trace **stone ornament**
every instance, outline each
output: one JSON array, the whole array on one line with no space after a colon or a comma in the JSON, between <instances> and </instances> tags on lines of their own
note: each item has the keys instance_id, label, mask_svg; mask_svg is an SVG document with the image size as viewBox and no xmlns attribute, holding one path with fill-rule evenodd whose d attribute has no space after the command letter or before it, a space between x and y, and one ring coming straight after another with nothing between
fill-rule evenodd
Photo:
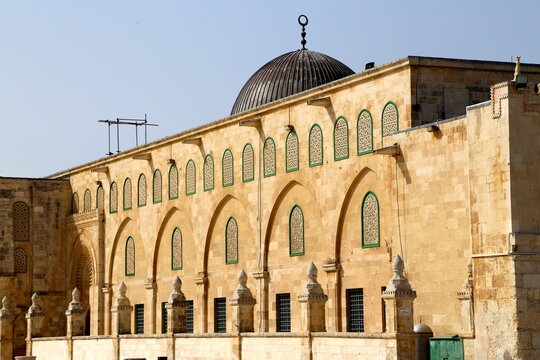
<instances>
[{"instance_id":1,"label":"stone ornament","mask_svg":"<svg viewBox=\"0 0 540 360\"><path fill-rule=\"evenodd\" d=\"M231 305L246 304L255 304L256 302L250 290L247 286L247 275L243 268L238 272L238 286L234 292L230 302Z\"/></svg>"},{"instance_id":2,"label":"stone ornament","mask_svg":"<svg viewBox=\"0 0 540 360\"><path fill-rule=\"evenodd\" d=\"M416 297L416 292L412 290L411 286L407 279L404 275L404 263L399 253L395 258L392 265L393 276L387 285L386 289L383 293L383 297L388 296L394 296L398 295Z\"/></svg>"},{"instance_id":3,"label":"stone ornament","mask_svg":"<svg viewBox=\"0 0 540 360\"><path fill-rule=\"evenodd\" d=\"M305 302L317 300L322 301L327 301L328 299L327 295L325 295L322 286L317 282L318 268L311 261L308 267L307 274L308 279L301 293L298 297L299 302Z\"/></svg>"},{"instance_id":4,"label":"stone ornament","mask_svg":"<svg viewBox=\"0 0 540 360\"><path fill-rule=\"evenodd\" d=\"M0 310L0 318L6 318L15 316L15 308L11 302L10 297L6 296L4 296L2 300L2 307Z\"/></svg>"},{"instance_id":5,"label":"stone ornament","mask_svg":"<svg viewBox=\"0 0 540 360\"><path fill-rule=\"evenodd\" d=\"M168 304L174 305L178 305L186 301L186 298L181 289L182 282L178 276L176 276L173 281L173 289L170 295L168 300Z\"/></svg>"},{"instance_id":6,"label":"stone ornament","mask_svg":"<svg viewBox=\"0 0 540 360\"><path fill-rule=\"evenodd\" d=\"M26 318L30 317L41 316L45 315L44 314L41 305L41 300L38 294L34 293L31 298L32 303L28 310Z\"/></svg>"}]
</instances>

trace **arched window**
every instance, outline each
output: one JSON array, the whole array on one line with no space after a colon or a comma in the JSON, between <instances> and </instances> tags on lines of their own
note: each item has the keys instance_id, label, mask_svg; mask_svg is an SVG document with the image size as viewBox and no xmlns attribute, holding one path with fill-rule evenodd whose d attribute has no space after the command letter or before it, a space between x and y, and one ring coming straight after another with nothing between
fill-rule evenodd
<instances>
[{"instance_id":1,"label":"arched window","mask_svg":"<svg viewBox=\"0 0 540 360\"><path fill-rule=\"evenodd\" d=\"M242 157L242 164L243 182L248 182L254 180L254 166L255 168L254 159L254 151L252 145L248 143L244 147Z\"/></svg>"},{"instance_id":2,"label":"arched window","mask_svg":"<svg viewBox=\"0 0 540 360\"><path fill-rule=\"evenodd\" d=\"M162 177L161 173L159 169L154 170L153 181L153 203L160 203L162 200Z\"/></svg>"},{"instance_id":3,"label":"arched window","mask_svg":"<svg viewBox=\"0 0 540 360\"><path fill-rule=\"evenodd\" d=\"M99 210L103 210L104 208L104 198L105 194L104 193L104 189L102 185L99 185L96 192L96 208Z\"/></svg>"},{"instance_id":4,"label":"arched window","mask_svg":"<svg viewBox=\"0 0 540 360\"><path fill-rule=\"evenodd\" d=\"M86 189L84 195L84 202L83 206L84 212L90 211L91 209L91 193L89 189Z\"/></svg>"},{"instance_id":5,"label":"arched window","mask_svg":"<svg viewBox=\"0 0 540 360\"><path fill-rule=\"evenodd\" d=\"M309 163L310 167L321 165L323 164L323 136L321 128L318 124L314 124L311 128L309 136Z\"/></svg>"},{"instance_id":6,"label":"arched window","mask_svg":"<svg viewBox=\"0 0 540 360\"><path fill-rule=\"evenodd\" d=\"M286 171L289 172L295 171L299 169L299 149L298 138L295 132L291 131L288 135L286 141Z\"/></svg>"},{"instance_id":7,"label":"arched window","mask_svg":"<svg viewBox=\"0 0 540 360\"><path fill-rule=\"evenodd\" d=\"M304 255L304 218L303 213L301 209L297 204L292 209L290 214L289 223L289 250L290 256L299 256Z\"/></svg>"},{"instance_id":8,"label":"arched window","mask_svg":"<svg viewBox=\"0 0 540 360\"><path fill-rule=\"evenodd\" d=\"M111 214L117 212L118 210L118 188L116 182L112 182L110 188L110 189L109 210Z\"/></svg>"},{"instance_id":9,"label":"arched window","mask_svg":"<svg viewBox=\"0 0 540 360\"><path fill-rule=\"evenodd\" d=\"M123 209L126 210L130 210L132 207L132 191L131 180L128 178L125 179L123 190Z\"/></svg>"},{"instance_id":10,"label":"arched window","mask_svg":"<svg viewBox=\"0 0 540 360\"><path fill-rule=\"evenodd\" d=\"M378 200L374 192L369 191L365 196L362 203L362 248L376 247L380 246L380 233L379 210L379 205Z\"/></svg>"},{"instance_id":11,"label":"arched window","mask_svg":"<svg viewBox=\"0 0 540 360\"><path fill-rule=\"evenodd\" d=\"M234 264L238 263L238 228L237 223L234 217L230 217L227 223L226 228L225 236L226 244L226 264Z\"/></svg>"},{"instance_id":12,"label":"arched window","mask_svg":"<svg viewBox=\"0 0 540 360\"><path fill-rule=\"evenodd\" d=\"M222 179L223 187L225 187L230 186L234 184L234 161L232 152L228 149L227 148L223 154L222 161Z\"/></svg>"},{"instance_id":13,"label":"arched window","mask_svg":"<svg viewBox=\"0 0 540 360\"><path fill-rule=\"evenodd\" d=\"M177 226L172 233L171 246L171 266L172 270L182 270L183 266L182 259L183 252L182 243L182 234L179 228Z\"/></svg>"},{"instance_id":14,"label":"arched window","mask_svg":"<svg viewBox=\"0 0 540 360\"><path fill-rule=\"evenodd\" d=\"M27 271L27 255L24 249L19 247L14 250L14 272L17 273L26 273Z\"/></svg>"},{"instance_id":15,"label":"arched window","mask_svg":"<svg viewBox=\"0 0 540 360\"><path fill-rule=\"evenodd\" d=\"M13 239L15 241L29 241L30 234L29 215L29 208L27 204L21 201L17 201L12 206L12 217Z\"/></svg>"},{"instance_id":16,"label":"arched window","mask_svg":"<svg viewBox=\"0 0 540 360\"><path fill-rule=\"evenodd\" d=\"M207 155L205 158L203 167L204 187L204 191L209 191L214 189L214 164L213 159L211 155Z\"/></svg>"},{"instance_id":17,"label":"arched window","mask_svg":"<svg viewBox=\"0 0 540 360\"><path fill-rule=\"evenodd\" d=\"M146 205L147 199L147 191L146 178L144 174L140 174L138 181L138 190L137 194L138 204L139 207L144 206Z\"/></svg>"},{"instance_id":18,"label":"arched window","mask_svg":"<svg viewBox=\"0 0 540 360\"><path fill-rule=\"evenodd\" d=\"M398 120L399 120L398 114L398 110L396 104L390 101L384 106L382 114L381 126L382 130L382 137L386 136L399 130Z\"/></svg>"},{"instance_id":19,"label":"arched window","mask_svg":"<svg viewBox=\"0 0 540 360\"><path fill-rule=\"evenodd\" d=\"M72 196L72 213L75 214L79 212L79 197L77 192L74 192Z\"/></svg>"},{"instance_id":20,"label":"arched window","mask_svg":"<svg viewBox=\"0 0 540 360\"><path fill-rule=\"evenodd\" d=\"M134 240L131 236L126 240L125 251L125 275L128 276L134 276L135 274L135 247Z\"/></svg>"},{"instance_id":21,"label":"arched window","mask_svg":"<svg viewBox=\"0 0 540 360\"><path fill-rule=\"evenodd\" d=\"M169 199L177 199L179 194L178 187L178 170L175 164L172 164L169 170L169 179L168 183L169 195Z\"/></svg>"},{"instance_id":22,"label":"arched window","mask_svg":"<svg viewBox=\"0 0 540 360\"><path fill-rule=\"evenodd\" d=\"M186 195L191 195L196 193L196 169L195 164L193 160L189 160L186 166L186 171L185 175L186 179L185 187Z\"/></svg>"},{"instance_id":23,"label":"arched window","mask_svg":"<svg viewBox=\"0 0 540 360\"><path fill-rule=\"evenodd\" d=\"M346 159L349 157L348 127L348 123L344 117L339 117L336 121L334 125L334 160L336 161Z\"/></svg>"},{"instance_id":24,"label":"arched window","mask_svg":"<svg viewBox=\"0 0 540 360\"><path fill-rule=\"evenodd\" d=\"M269 136L265 141L264 145L263 154L264 160L263 158L264 164L264 176L267 177L274 176L276 173L276 151L275 144L274 140Z\"/></svg>"},{"instance_id":25,"label":"arched window","mask_svg":"<svg viewBox=\"0 0 540 360\"><path fill-rule=\"evenodd\" d=\"M373 127L372 116L368 110L364 109L360 113L358 117L357 126L357 143L358 147L357 150L357 154L360 155L374 152L373 151Z\"/></svg>"}]
</instances>

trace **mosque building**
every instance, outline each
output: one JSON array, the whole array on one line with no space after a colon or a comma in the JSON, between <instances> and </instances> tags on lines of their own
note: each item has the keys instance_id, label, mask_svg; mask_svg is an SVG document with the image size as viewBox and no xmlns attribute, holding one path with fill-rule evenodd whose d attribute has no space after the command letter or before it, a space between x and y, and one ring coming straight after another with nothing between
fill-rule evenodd
<instances>
[{"instance_id":1,"label":"mosque building","mask_svg":"<svg viewBox=\"0 0 540 360\"><path fill-rule=\"evenodd\" d=\"M451 355L458 359L540 359L540 94L540 65L470 60L410 56L378 67L370 63L358 74L333 57L308 49L305 37L306 18L301 15L302 35L301 49L274 58L254 73L239 93L229 117L39 179L0 177L0 359L26 355L42 360L56 359L429 359Z\"/></svg>"}]
</instances>

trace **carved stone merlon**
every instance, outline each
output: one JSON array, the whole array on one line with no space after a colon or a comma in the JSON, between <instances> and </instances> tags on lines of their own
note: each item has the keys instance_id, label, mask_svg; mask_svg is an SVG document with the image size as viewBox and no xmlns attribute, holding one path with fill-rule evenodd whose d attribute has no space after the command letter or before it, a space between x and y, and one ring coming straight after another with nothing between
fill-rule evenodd
<instances>
[{"instance_id":1,"label":"carved stone merlon","mask_svg":"<svg viewBox=\"0 0 540 360\"><path fill-rule=\"evenodd\" d=\"M133 309L128 298L126 296L127 288L123 281L122 281L118 287L117 291L118 295L112 308L112 315L113 319L112 330L112 335L131 334L131 313Z\"/></svg>"},{"instance_id":2,"label":"carved stone merlon","mask_svg":"<svg viewBox=\"0 0 540 360\"><path fill-rule=\"evenodd\" d=\"M298 301L301 303L302 313L302 331L307 332L322 332L326 331L325 320L325 304L329 297L324 292L322 286L318 283L317 278L318 270L312 261L308 267L307 275L308 279L301 293L298 297Z\"/></svg>"},{"instance_id":3,"label":"carved stone merlon","mask_svg":"<svg viewBox=\"0 0 540 360\"><path fill-rule=\"evenodd\" d=\"M13 326L14 320L16 316L16 310L12 303L9 296L4 296L2 303L2 307L0 310L0 359L13 359Z\"/></svg>"},{"instance_id":4,"label":"carved stone merlon","mask_svg":"<svg viewBox=\"0 0 540 360\"><path fill-rule=\"evenodd\" d=\"M404 270L404 263L399 253L395 258L392 265L393 275L381 297L385 300L386 312L386 316L387 332L394 333L413 333L413 302L416 297L416 292L411 287L403 272Z\"/></svg>"},{"instance_id":5,"label":"carved stone merlon","mask_svg":"<svg viewBox=\"0 0 540 360\"><path fill-rule=\"evenodd\" d=\"M238 286L235 290L232 297L229 302L232 308L233 313L231 326L232 326L231 332L235 333L238 332L254 332L254 313L253 311L256 301L247 285L247 274L242 268L238 275Z\"/></svg>"},{"instance_id":6,"label":"carved stone merlon","mask_svg":"<svg viewBox=\"0 0 540 360\"><path fill-rule=\"evenodd\" d=\"M181 289L182 282L178 276L173 281L173 289L165 306L167 313L167 334L171 335L175 333L183 333L187 332L187 305L186 298Z\"/></svg>"},{"instance_id":7,"label":"carved stone merlon","mask_svg":"<svg viewBox=\"0 0 540 360\"><path fill-rule=\"evenodd\" d=\"M461 290L457 292L457 296L460 301L461 305L461 318L462 328L463 332L470 333L474 333L474 309L473 286L473 282L472 263L470 259L467 265L467 277L464 282Z\"/></svg>"},{"instance_id":8,"label":"carved stone merlon","mask_svg":"<svg viewBox=\"0 0 540 360\"><path fill-rule=\"evenodd\" d=\"M34 293L31 298L32 303L27 312L25 316L27 320L27 338L32 338L39 337L43 335L43 327L44 313L41 306L41 302L39 297L37 293Z\"/></svg>"},{"instance_id":9,"label":"carved stone merlon","mask_svg":"<svg viewBox=\"0 0 540 360\"><path fill-rule=\"evenodd\" d=\"M72 299L65 314L67 317L67 336L81 336L85 334L85 313L82 305L80 299L81 294L79 289L75 288L72 292Z\"/></svg>"}]
</instances>

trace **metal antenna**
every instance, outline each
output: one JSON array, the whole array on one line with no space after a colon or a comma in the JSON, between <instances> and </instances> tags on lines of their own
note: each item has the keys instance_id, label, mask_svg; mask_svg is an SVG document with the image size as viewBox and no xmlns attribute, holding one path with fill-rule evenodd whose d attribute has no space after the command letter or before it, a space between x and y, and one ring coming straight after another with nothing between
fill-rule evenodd
<instances>
[{"instance_id":1,"label":"metal antenna","mask_svg":"<svg viewBox=\"0 0 540 360\"><path fill-rule=\"evenodd\" d=\"M120 139L120 125L130 125L135 126L135 138L136 146L138 146L138 126L144 126L144 132L145 136L144 143L146 146L147 142L147 126L159 126L158 124L154 124L148 123L146 112L144 119L117 118L113 120L105 119L97 121L108 125L108 153L105 155L114 155L111 151L111 134L110 129L111 125L116 125L117 131L117 153L121 152L120 151L119 145Z\"/></svg>"},{"instance_id":2,"label":"metal antenna","mask_svg":"<svg viewBox=\"0 0 540 360\"><path fill-rule=\"evenodd\" d=\"M306 50L306 48L305 46L307 42L305 39L306 34L305 30L305 26L308 24L308 20L307 16L303 15L300 15L298 18L298 23L302 26L302 30L301 34L302 38L301 42L302 46L302 50Z\"/></svg>"}]
</instances>

